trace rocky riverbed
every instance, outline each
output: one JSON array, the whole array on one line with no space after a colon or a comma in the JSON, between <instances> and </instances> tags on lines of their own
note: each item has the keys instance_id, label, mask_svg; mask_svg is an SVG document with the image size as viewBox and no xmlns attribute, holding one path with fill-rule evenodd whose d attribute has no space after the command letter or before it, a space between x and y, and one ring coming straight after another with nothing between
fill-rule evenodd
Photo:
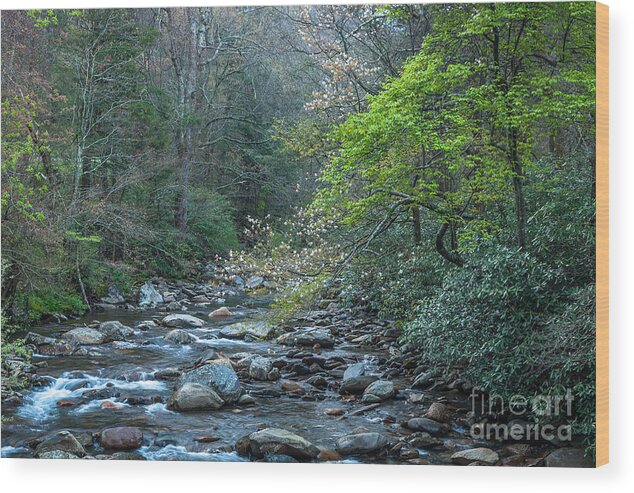
<instances>
[{"instance_id":1,"label":"rocky riverbed","mask_svg":"<svg viewBox=\"0 0 634 493\"><path fill-rule=\"evenodd\" d=\"M341 308L334 300L324 300L318 309L299 318L283 330L267 323L267 312L272 297L261 292L273 286L257 276L217 288L209 284L148 282L141 288L138 301L130 305L114 287L95 312L80 321L59 319L34 328L26 337L36 352L30 365L16 360L3 361L3 378L25 376L33 386L23 391L3 389L2 457L164 460L374 463L536 466L591 465L577 447L558 448L549 443L523 443L476 440L468 432L473 421L467 394L469 386L456 375L442 378L418 365L418 359L399 343L400 332L395 325L358 310Z\"/></svg>"}]
</instances>

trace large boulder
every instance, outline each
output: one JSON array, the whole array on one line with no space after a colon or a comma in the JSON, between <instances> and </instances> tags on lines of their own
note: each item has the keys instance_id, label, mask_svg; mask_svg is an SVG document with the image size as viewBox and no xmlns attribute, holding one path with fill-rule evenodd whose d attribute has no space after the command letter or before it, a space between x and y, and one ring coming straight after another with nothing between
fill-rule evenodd
<instances>
[{"instance_id":1,"label":"large boulder","mask_svg":"<svg viewBox=\"0 0 634 493\"><path fill-rule=\"evenodd\" d=\"M269 373L273 368L271 360L267 358L260 356L255 356L251 361L249 367L249 375L252 379L256 380L265 381L269 379Z\"/></svg>"},{"instance_id":2,"label":"large boulder","mask_svg":"<svg viewBox=\"0 0 634 493\"><path fill-rule=\"evenodd\" d=\"M35 457L46 458L52 458L44 454L50 454L53 452L59 452L71 454L77 457L82 457L86 455L86 452L84 448L71 432L64 430L48 436L41 442L37 446L35 452Z\"/></svg>"},{"instance_id":3,"label":"large boulder","mask_svg":"<svg viewBox=\"0 0 634 493\"><path fill-rule=\"evenodd\" d=\"M182 314L173 314L165 317L162 321L162 325L169 327L189 327L198 328L202 327L206 323L201 319L190 315Z\"/></svg>"},{"instance_id":4,"label":"large boulder","mask_svg":"<svg viewBox=\"0 0 634 493\"><path fill-rule=\"evenodd\" d=\"M366 370L366 365L363 363L354 363L356 364L349 365L345 371L343 377L343 381L351 378L356 378L364 375Z\"/></svg>"},{"instance_id":5,"label":"large boulder","mask_svg":"<svg viewBox=\"0 0 634 493\"><path fill-rule=\"evenodd\" d=\"M147 281L140 289L139 294L139 306L142 308L155 307L155 306L164 302L162 295L155 289L151 282Z\"/></svg>"},{"instance_id":6,"label":"large boulder","mask_svg":"<svg viewBox=\"0 0 634 493\"><path fill-rule=\"evenodd\" d=\"M545 463L546 467L556 467L579 468L591 468L595 466L594 462L591 456L586 456L583 449L579 448L560 448L550 453L545 459Z\"/></svg>"},{"instance_id":7,"label":"large boulder","mask_svg":"<svg viewBox=\"0 0 634 493\"><path fill-rule=\"evenodd\" d=\"M344 436L336 440L335 444L337 452L342 455L361 455L376 452L388 446L390 441L385 436L375 432L363 432L361 433L355 433Z\"/></svg>"},{"instance_id":8,"label":"large boulder","mask_svg":"<svg viewBox=\"0 0 634 493\"><path fill-rule=\"evenodd\" d=\"M106 342L106 336L98 330L86 327L81 327L79 328L73 329L63 334L62 338L73 344L80 345L97 345Z\"/></svg>"},{"instance_id":9,"label":"large boulder","mask_svg":"<svg viewBox=\"0 0 634 493\"><path fill-rule=\"evenodd\" d=\"M130 450L138 448L142 445L143 439L143 433L139 428L131 427L116 427L103 430L100 435L100 444L104 449L115 450Z\"/></svg>"},{"instance_id":10,"label":"large boulder","mask_svg":"<svg viewBox=\"0 0 634 493\"><path fill-rule=\"evenodd\" d=\"M308 461L316 459L320 452L318 448L310 442L302 437L283 429L271 428L268 428L255 432L239 440L236 444L236 449L240 455L261 458L272 455L285 455L301 461Z\"/></svg>"},{"instance_id":11,"label":"large boulder","mask_svg":"<svg viewBox=\"0 0 634 493\"><path fill-rule=\"evenodd\" d=\"M293 332L281 335L278 339L278 343L282 344L300 346L313 346L317 344L322 347L332 347L334 344L334 338L328 329L320 328L303 328Z\"/></svg>"},{"instance_id":12,"label":"large boulder","mask_svg":"<svg viewBox=\"0 0 634 493\"><path fill-rule=\"evenodd\" d=\"M451 457L451 461L456 464L463 465L467 465L475 462L493 465L497 463L499 459L498 454L489 448L481 447L479 448L469 449L456 452Z\"/></svg>"},{"instance_id":13,"label":"large boulder","mask_svg":"<svg viewBox=\"0 0 634 493\"><path fill-rule=\"evenodd\" d=\"M125 302L125 298L119 289L114 285L110 285L108 288L108 293L106 297L101 298L101 302L109 304L120 304Z\"/></svg>"},{"instance_id":14,"label":"large boulder","mask_svg":"<svg viewBox=\"0 0 634 493\"><path fill-rule=\"evenodd\" d=\"M224 327L220 331L220 336L225 338L234 339L242 339L248 336L257 339L265 339L270 335L272 328L270 325L264 322L240 322L242 323L237 323Z\"/></svg>"},{"instance_id":15,"label":"large boulder","mask_svg":"<svg viewBox=\"0 0 634 493\"><path fill-rule=\"evenodd\" d=\"M58 342L56 339L49 337L33 332L28 332L25 337L25 344L31 344L37 346L54 344Z\"/></svg>"},{"instance_id":16,"label":"large boulder","mask_svg":"<svg viewBox=\"0 0 634 493\"><path fill-rule=\"evenodd\" d=\"M353 377L343 381L339 391L341 395L342 394L362 394L366 389L369 385L378 380L378 377L369 375L364 375L357 377Z\"/></svg>"},{"instance_id":17,"label":"large boulder","mask_svg":"<svg viewBox=\"0 0 634 493\"><path fill-rule=\"evenodd\" d=\"M126 340L133 336L134 336L134 330L130 327L124 325L118 321L107 321L100 324L97 330L103 334L108 341L117 341Z\"/></svg>"},{"instance_id":18,"label":"large boulder","mask_svg":"<svg viewBox=\"0 0 634 493\"><path fill-rule=\"evenodd\" d=\"M362 401L372 403L381 402L390 398L395 394L394 384L390 381L384 380L378 380L373 382L365 389Z\"/></svg>"},{"instance_id":19,"label":"large boulder","mask_svg":"<svg viewBox=\"0 0 634 493\"><path fill-rule=\"evenodd\" d=\"M237 375L228 360L213 360L184 374L177 380L177 387L180 387L186 383L195 383L211 387L225 402L232 403L238 400L242 391L241 385Z\"/></svg>"},{"instance_id":20,"label":"large boulder","mask_svg":"<svg viewBox=\"0 0 634 493\"><path fill-rule=\"evenodd\" d=\"M186 383L176 390L167 403L167 408L180 411L208 410L216 410L221 408L224 404L222 398L210 387L204 385L193 383Z\"/></svg>"},{"instance_id":21,"label":"large boulder","mask_svg":"<svg viewBox=\"0 0 634 493\"><path fill-rule=\"evenodd\" d=\"M195 340L194 337L184 330L180 329L174 329L165 335L165 339L176 344L189 344Z\"/></svg>"}]
</instances>

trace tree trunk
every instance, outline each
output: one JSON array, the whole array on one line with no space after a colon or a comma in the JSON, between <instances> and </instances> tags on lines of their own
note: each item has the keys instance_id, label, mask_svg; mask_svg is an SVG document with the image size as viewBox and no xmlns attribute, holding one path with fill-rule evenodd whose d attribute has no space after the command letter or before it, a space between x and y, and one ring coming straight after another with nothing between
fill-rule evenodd
<instances>
[{"instance_id":1,"label":"tree trunk","mask_svg":"<svg viewBox=\"0 0 634 493\"><path fill-rule=\"evenodd\" d=\"M417 205L412 208L412 218L413 234L414 244L419 246L422 241L421 222L420 213L420 209Z\"/></svg>"},{"instance_id":2,"label":"tree trunk","mask_svg":"<svg viewBox=\"0 0 634 493\"><path fill-rule=\"evenodd\" d=\"M517 139L517 131L514 129L510 129L510 158L513 175L512 181L514 192L517 225L516 228L517 244L522 249L526 249L526 207L523 186L524 175L521 160L519 156Z\"/></svg>"},{"instance_id":3,"label":"tree trunk","mask_svg":"<svg viewBox=\"0 0 634 493\"><path fill-rule=\"evenodd\" d=\"M441 256L450 262L460 267L464 266L464 261L458 252L454 250L450 251L445 247L444 242L444 238L446 234L450 227L449 222L443 222L436 236L436 249Z\"/></svg>"}]
</instances>

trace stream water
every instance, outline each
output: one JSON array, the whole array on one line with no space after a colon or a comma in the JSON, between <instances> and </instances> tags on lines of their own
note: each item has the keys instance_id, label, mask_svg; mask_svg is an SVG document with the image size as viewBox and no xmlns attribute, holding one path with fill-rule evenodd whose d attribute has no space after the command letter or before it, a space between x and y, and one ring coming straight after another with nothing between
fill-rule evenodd
<instances>
[{"instance_id":1,"label":"stream water","mask_svg":"<svg viewBox=\"0 0 634 493\"><path fill-rule=\"evenodd\" d=\"M75 435L92 434L113 426L135 426L144 432L144 446L136 452L148 460L182 460L241 461L245 459L230 451L240 437L264 427L283 428L301 436L318 446L332 449L337 438L360 426L396 438L404 432L397 423L404 417L415 415L414 405L405 398L386 400L376 409L342 419L324 414L326 408L343 407L349 410L362 407L362 403L342 401L337 392L325 391L320 400L307 400L283 393L266 397L267 389L280 389L277 382L243 382L244 391L256 396L255 406L228 405L217 411L179 413L168 410L165 405L174 388L174 382L155 378L156 371L187 367L212 348L229 356L239 352L256 353L273 357L283 357L289 349L272 342L249 342L219 338L219 331L224 325L259 318L265 313L270 300L266 298L235 298L225 300L235 315L225 321L210 322L203 328L186 330L196 338L192 344L178 345L163 339L168 329L157 325L145 331L135 330L135 335L127 341L90 346L88 354L53 357L35 355L34 362L46 361L37 371L48 380L46 385L29 390L19 406L3 411L2 457L32 457L32 450L25 446L29 441L60 430L67 430ZM56 337L67 330L95 321L117 320L133 328L141 321L167 315L164 311L107 310L61 324L51 323L32 328L33 332ZM436 452L419 449L420 457L431 463L447 463L452 452L473 445L462 437L462 430L455 428L444 440L446 445ZM365 361L371 373L375 368L379 351L362 349L342 342L330 350L322 350L321 357L341 356L352 362ZM346 458L344 462L399 462L399 459L383 457ZM202 309L192 309L186 313L208 320L207 315L213 307L207 306ZM216 435L219 439L213 443L202 443L194 439L202 435ZM59 406L60 401L81 399L80 405ZM98 443L94 442L94 455L99 453Z\"/></svg>"}]
</instances>

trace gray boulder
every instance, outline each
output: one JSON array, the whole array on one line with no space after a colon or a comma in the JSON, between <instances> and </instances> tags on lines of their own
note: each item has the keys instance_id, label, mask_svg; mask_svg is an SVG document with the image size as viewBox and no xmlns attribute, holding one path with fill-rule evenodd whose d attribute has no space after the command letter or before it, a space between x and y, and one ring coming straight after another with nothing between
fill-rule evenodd
<instances>
[{"instance_id":1,"label":"gray boulder","mask_svg":"<svg viewBox=\"0 0 634 493\"><path fill-rule=\"evenodd\" d=\"M184 374L177 380L177 387L180 387L186 383L195 383L211 387L225 402L232 403L238 400L242 392L241 385L237 375L228 360L213 360Z\"/></svg>"},{"instance_id":2,"label":"gray boulder","mask_svg":"<svg viewBox=\"0 0 634 493\"><path fill-rule=\"evenodd\" d=\"M436 434L446 430L447 427L442 425L442 424L428 418L422 417L417 418L413 418L407 421L406 427L411 430L418 431L423 431L427 432L431 434Z\"/></svg>"},{"instance_id":3,"label":"gray boulder","mask_svg":"<svg viewBox=\"0 0 634 493\"><path fill-rule=\"evenodd\" d=\"M155 289L151 282L147 281L140 289L139 294L139 306L142 308L153 307L164 302L162 295Z\"/></svg>"},{"instance_id":4,"label":"gray boulder","mask_svg":"<svg viewBox=\"0 0 634 493\"><path fill-rule=\"evenodd\" d=\"M86 452L84 448L71 432L65 430L48 436L41 442L37 446L35 452L35 457L46 458L41 455L53 452L58 452L71 454L77 457L82 457L86 455ZM56 457L47 457L51 459Z\"/></svg>"},{"instance_id":5,"label":"gray boulder","mask_svg":"<svg viewBox=\"0 0 634 493\"><path fill-rule=\"evenodd\" d=\"M249 368L249 376L256 380L265 381L269 379L268 377L269 373L273 369L271 360L267 358L260 356L255 356L251 361Z\"/></svg>"},{"instance_id":6,"label":"gray boulder","mask_svg":"<svg viewBox=\"0 0 634 493\"><path fill-rule=\"evenodd\" d=\"M365 375L366 367L364 363L356 363L348 366L345 371L343 377L344 381L345 380L358 377Z\"/></svg>"},{"instance_id":7,"label":"gray boulder","mask_svg":"<svg viewBox=\"0 0 634 493\"><path fill-rule=\"evenodd\" d=\"M365 432L361 433L356 433L344 436L336 440L335 444L337 452L342 455L357 455L366 454L379 451L389 445L389 440L384 436L375 432Z\"/></svg>"},{"instance_id":8,"label":"gray boulder","mask_svg":"<svg viewBox=\"0 0 634 493\"><path fill-rule=\"evenodd\" d=\"M103 334L108 341L117 341L126 340L134 336L134 330L130 327L124 325L118 321L107 321L100 324L97 330Z\"/></svg>"},{"instance_id":9,"label":"gray boulder","mask_svg":"<svg viewBox=\"0 0 634 493\"><path fill-rule=\"evenodd\" d=\"M264 322L242 322L223 327L220 331L220 336L225 338L234 339L242 339L249 336L255 339L266 339L270 334L272 330L272 327Z\"/></svg>"},{"instance_id":10,"label":"gray boulder","mask_svg":"<svg viewBox=\"0 0 634 493\"><path fill-rule=\"evenodd\" d=\"M346 380L344 380L339 390L340 394L362 394L370 384L378 380L378 377L369 375L362 375L364 376L350 378Z\"/></svg>"},{"instance_id":11,"label":"gray boulder","mask_svg":"<svg viewBox=\"0 0 634 493\"><path fill-rule=\"evenodd\" d=\"M169 327L189 327L198 328L202 327L206 323L201 319L190 315L182 314L173 314L165 317L162 321L162 325Z\"/></svg>"},{"instance_id":12,"label":"gray boulder","mask_svg":"<svg viewBox=\"0 0 634 493\"><path fill-rule=\"evenodd\" d=\"M189 344L195 340L194 337L184 330L180 329L174 329L164 336L165 339L176 344Z\"/></svg>"},{"instance_id":13,"label":"gray boulder","mask_svg":"<svg viewBox=\"0 0 634 493\"><path fill-rule=\"evenodd\" d=\"M111 304L120 304L125 302L125 298L119 289L114 285L110 285L108 288L108 295L100 300L104 303Z\"/></svg>"},{"instance_id":14,"label":"gray boulder","mask_svg":"<svg viewBox=\"0 0 634 493\"><path fill-rule=\"evenodd\" d=\"M98 330L86 327L81 327L79 328L73 329L63 334L62 338L76 345L96 345L106 343L106 336L99 331Z\"/></svg>"},{"instance_id":15,"label":"gray boulder","mask_svg":"<svg viewBox=\"0 0 634 493\"><path fill-rule=\"evenodd\" d=\"M451 457L451 461L456 464L463 465L467 465L474 462L484 463L489 465L493 465L497 463L499 459L498 454L489 448L482 447L478 448L464 450L454 453Z\"/></svg>"},{"instance_id":16,"label":"gray boulder","mask_svg":"<svg viewBox=\"0 0 634 493\"><path fill-rule=\"evenodd\" d=\"M32 332L28 332L25 337L25 344L31 344L36 346L56 344L58 342L56 339Z\"/></svg>"},{"instance_id":17,"label":"gray boulder","mask_svg":"<svg viewBox=\"0 0 634 493\"><path fill-rule=\"evenodd\" d=\"M383 380L378 380L373 382L365 389L362 401L372 403L377 402L381 402L390 398L394 395L395 391L393 383L389 381Z\"/></svg>"},{"instance_id":18,"label":"gray boulder","mask_svg":"<svg viewBox=\"0 0 634 493\"><path fill-rule=\"evenodd\" d=\"M314 460L319 454L319 449L310 442L302 437L283 429L271 428L267 428L253 433L239 440L236 444L236 449L240 455L244 455L253 456L257 458L274 455L285 455L301 461Z\"/></svg>"},{"instance_id":19,"label":"gray boulder","mask_svg":"<svg viewBox=\"0 0 634 493\"><path fill-rule=\"evenodd\" d=\"M206 410L216 410L221 408L224 404L222 398L211 388L207 386L194 383L186 383L176 390L169 400L167 406L170 409L181 411Z\"/></svg>"},{"instance_id":20,"label":"gray boulder","mask_svg":"<svg viewBox=\"0 0 634 493\"><path fill-rule=\"evenodd\" d=\"M334 344L334 338L328 329L318 328L304 328L290 333L284 334L278 338L277 342L281 344L300 346L313 346L317 344L323 347L332 347Z\"/></svg>"}]
</instances>

